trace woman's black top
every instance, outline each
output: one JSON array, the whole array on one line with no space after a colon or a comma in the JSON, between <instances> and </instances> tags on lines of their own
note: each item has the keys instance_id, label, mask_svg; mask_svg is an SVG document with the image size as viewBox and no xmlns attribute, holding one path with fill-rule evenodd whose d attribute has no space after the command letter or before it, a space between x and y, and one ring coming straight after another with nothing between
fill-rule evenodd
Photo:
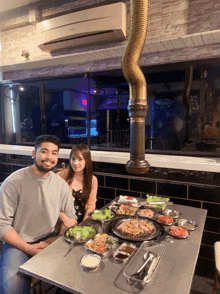
<instances>
[{"instance_id":1,"label":"woman's black top","mask_svg":"<svg viewBox=\"0 0 220 294\"><path fill-rule=\"evenodd\" d=\"M76 216L78 217L77 222L79 223L83 221L83 219L85 212L85 206L84 206L81 204L82 190L75 191L73 188L72 193L73 197L75 198L74 202L74 206L76 211Z\"/></svg>"}]
</instances>

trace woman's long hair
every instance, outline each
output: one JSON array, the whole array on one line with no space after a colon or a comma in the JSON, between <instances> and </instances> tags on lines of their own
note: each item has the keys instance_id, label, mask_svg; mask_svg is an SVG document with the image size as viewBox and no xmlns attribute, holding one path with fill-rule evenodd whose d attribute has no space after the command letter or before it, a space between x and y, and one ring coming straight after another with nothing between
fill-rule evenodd
<instances>
[{"instance_id":1,"label":"woman's long hair","mask_svg":"<svg viewBox=\"0 0 220 294\"><path fill-rule=\"evenodd\" d=\"M90 194L92 185L93 169L92 163L90 150L88 146L82 143L74 145L70 153L70 162L68 168L68 172L66 180L69 186L73 182L74 174L75 173L71 166L71 159L73 155L74 154L75 154L79 151L81 152L85 161L85 166L83 176L84 174L83 181L83 192L81 200L82 205L85 206L87 203L89 199Z\"/></svg>"}]
</instances>

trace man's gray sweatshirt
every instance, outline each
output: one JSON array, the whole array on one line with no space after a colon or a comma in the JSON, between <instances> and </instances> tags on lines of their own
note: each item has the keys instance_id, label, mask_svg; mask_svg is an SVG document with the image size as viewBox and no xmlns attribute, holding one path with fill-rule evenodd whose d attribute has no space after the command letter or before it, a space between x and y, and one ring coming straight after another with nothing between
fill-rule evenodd
<instances>
[{"instance_id":1,"label":"man's gray sweatshirt","mask_svg":"<svg viewBox=\"0 0 220 294\"><path fill-rule=\"evenodd\" d=\"M20 237L27 242L33 242L53 232L60 212L64 212L68 216L76 220L75 210L72 196L68 184L61 177L51 171L49 176L44 178L37 175L32 171L31 167L26 167L13 173L5 180L0 188L0 238L13 227Z\"/></svg>"}]
</instances>

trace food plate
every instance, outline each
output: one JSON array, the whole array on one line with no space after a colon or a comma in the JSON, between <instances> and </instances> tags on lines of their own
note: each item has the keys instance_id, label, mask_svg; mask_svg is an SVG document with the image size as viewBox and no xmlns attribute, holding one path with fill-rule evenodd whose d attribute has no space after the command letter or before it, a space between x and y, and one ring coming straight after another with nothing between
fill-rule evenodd
<instances>
[{"instance_id":1,"label":"food plate","mask_svg":"<svg viewBox=\"0 0 220 294\"><path fill-rule=\"evenodd\" d=\"M69 228L64 232L63 236L65 240L66 241L72 243L72 242L77 243L84 243L91 239L97 232L93 226L82 226L78 225L80 226L74 226ZM70 234L70 233L72 229L77 228L75 227L79 228L77 227L83 228L87 227L91 232L88 236L89 237L82 239L84 238L77 238Z\"/></svg>"},{"instance_id":2,"label":"food plate","mask_svg":"<svg viewBox=\"0 0 220 294\"><path fill-rule=\"evenodd\" d=\"M169 226L173 225L175 223L175 219L170 216L164 215L159 215L156 220L158 222L164 225Z\"/></svg>"},{"instance_id":3,"label":"food plate","mask_svg":"<svg viewBox=\"0 0 220 294\"><path fill-rule=\"evenodd\" d=\"M110 236L108 234L104 233L99 233L94 236L94 240L101 243L106 243L106 242L109 238Z\"/></svg>"},{"instance_id":4,"label":"food plate","mask_svg":"<svg viewBox=\"0 0 220 294\"><path fill-rule=\"evenodd\" d=\"M134 216L136 213L138 209L137 207L130 206L120 205L116 211L115 210L116 214L121 215L129 215Z\"/></svg>"},{"instance_id":5,"label":"food plate","mask_svg":"<svg viewBox=\"0 0 220 294\"><path fill-rule=\"evenodd\" d=\"M119 240L117 239L119 238L113 237L105 233L99 233L95 235L93 239L98 242L100 243L104 243L109 247L113 248L114 247L118 244Z\"/></svg>"},{"instance_id":6,"label":"food plate","mask_svg":"<svg viewBox=\"0 0 220 294\"><path fill-rule=\"evenodd\" d=\"M110 249L112 248L105 243L100 243L92 239L91 239L85 243L84 247L90 251L100 255L104 257L108 254Z\"/></svg>"},{"instance_id":7,"label":"food plate","mask_svg":"<svg viewBox=\"0 0 220 294\"><path fill-rule=\"evenodd\" d=\"M168 231L171 236L176 238L179 239L184 239L188 238L190 233L189 232L189 231L179 226L173 226L168 230L170 231Z\"/></svg>"},{"instance_id":8,"label":"food plate","mask_svg":"<svg viewBox=\"0 0 220 294\"><path fill-rule=\"evenodd\" d=\"M85 255L81 258L80 263L83 267L90 269L94 269L98 267L101 261L101 259L100 255L92 254L87 254Z\"/></svg>"},{"instance_id":9,"label":"food plate","mask_svg":"<svg viewBox=\"0 0 220 294\"><path fill-rule=\"evenodd\" d=\"M152 210L156 213L162 213L164 209L165 210L167 206L168 205L164 202L163 204L157 204L159 203L155 204L157 203L152 204L145 201L146 202L141 202L140 205L147 208Z\"/></svg>"},{"instance_id":10,"label":"food plate","mask_svg":"<svg viewBox=\"0 0 220 294\"><path fill-rule=\"evenodd\" d=\"M140 216L143 217L152 218L155 214L155 212L151 209L141 209L136 213Z\"/></svg>"},{"instance_id":11,"label":"food plate","mask_svg":"<svg viewBox=\"0 0 220 294\"><path fill-rule=\"evenodd\" d=\"M94 210L93 212L89 213L89 217L94 220L97 221L99 221L103 223L106 222L110 221L115 215L115 214L110 208L111 213L111 217L110 219L107 215L108 213L106 212L110 210L106 208L105 210ZM96 214L96 215L100 214L101 217L100 219L94 217L91 215ZM101 219L102 218L103 216L103 219ZM106 220L105 218L106 216Z\"/></svg>"},{"instance_id":12,"label":"food plate","mask_svg":"<svg viewBox=\"0 0 220 294\"><path fill-rule=\"evenodd\" d=\"M160 229L159 224L158 224L152 220L144 218L123 218L118 220L117 220L112 227L112 230L117 236L127 240L137 241L141 241L150 240L160 234ZM133 232L132 227L140 228L139 227L139 224L143 225L142 221L146 223L144 223L148 228L149 226L149 231L148 233L141 230L139 234L137 229L134 230L134 235ZM136 226L137 225L133 222L136 221L138 225L138 227ZM127 230L129 224L129 232ZM123 228L125 229L123 233ZM130 231L131 228L132 231Z\"/></svg>"},{"instance_id":13,"label":"food plate","mask_svg":"<svg viewBox=\"0 0 220 294\"><path fill-rule=\"evenodd\" d=\"M175 219L179 217L181 214L182 213L176 210L168 209L166 209L161 212L165 215L169 216Z\"/></svg>"},{"instance_id":14,"label":"food plate","mask_svg":"<svg viewBox=\"0 0 220 294\"><path fill-rule=\"evenodd\" d=\"M193 231L194 230L198 227L198 225L194 220L180 219L179 219L177 223L180 226L187 230Z\"/></svg>"},{"instance_id":15,"label":"food plate","mask_svg":"<svg viewBox=\"0 0 220 294\"><path fill-rule=\"evenodd\" d=\"M127 202L136 203L139 201L135 198L130 196L126 196L120 195L118 201L120 203Z\"/></svg>"}]
</instances>

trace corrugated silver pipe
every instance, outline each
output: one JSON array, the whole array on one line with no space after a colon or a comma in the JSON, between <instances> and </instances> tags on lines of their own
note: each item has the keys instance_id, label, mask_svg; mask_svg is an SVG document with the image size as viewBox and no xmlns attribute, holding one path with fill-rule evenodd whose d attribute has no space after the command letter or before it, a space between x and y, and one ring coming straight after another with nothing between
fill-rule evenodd
<instances>
[{"instance_id":1,"label":"corrugated silver pipe","mask_svg":"<svg viewBox=\"0 0 220 294\"><path fill-rule=\"evenodd\" d=\"M129 101L128 108L130 120L130 159L126 165L126 170L130 173L140 174L147 173L150 167L148 162L145 159L145 119L147 112L147 87L144 75L139 65L140 56L145 42L147 29L148 7L148 0L131 0L131 19L130 32L126 49L122 62L122 71L129 85L129 92L130 96Z\"/></svg>"}]
</instances>

